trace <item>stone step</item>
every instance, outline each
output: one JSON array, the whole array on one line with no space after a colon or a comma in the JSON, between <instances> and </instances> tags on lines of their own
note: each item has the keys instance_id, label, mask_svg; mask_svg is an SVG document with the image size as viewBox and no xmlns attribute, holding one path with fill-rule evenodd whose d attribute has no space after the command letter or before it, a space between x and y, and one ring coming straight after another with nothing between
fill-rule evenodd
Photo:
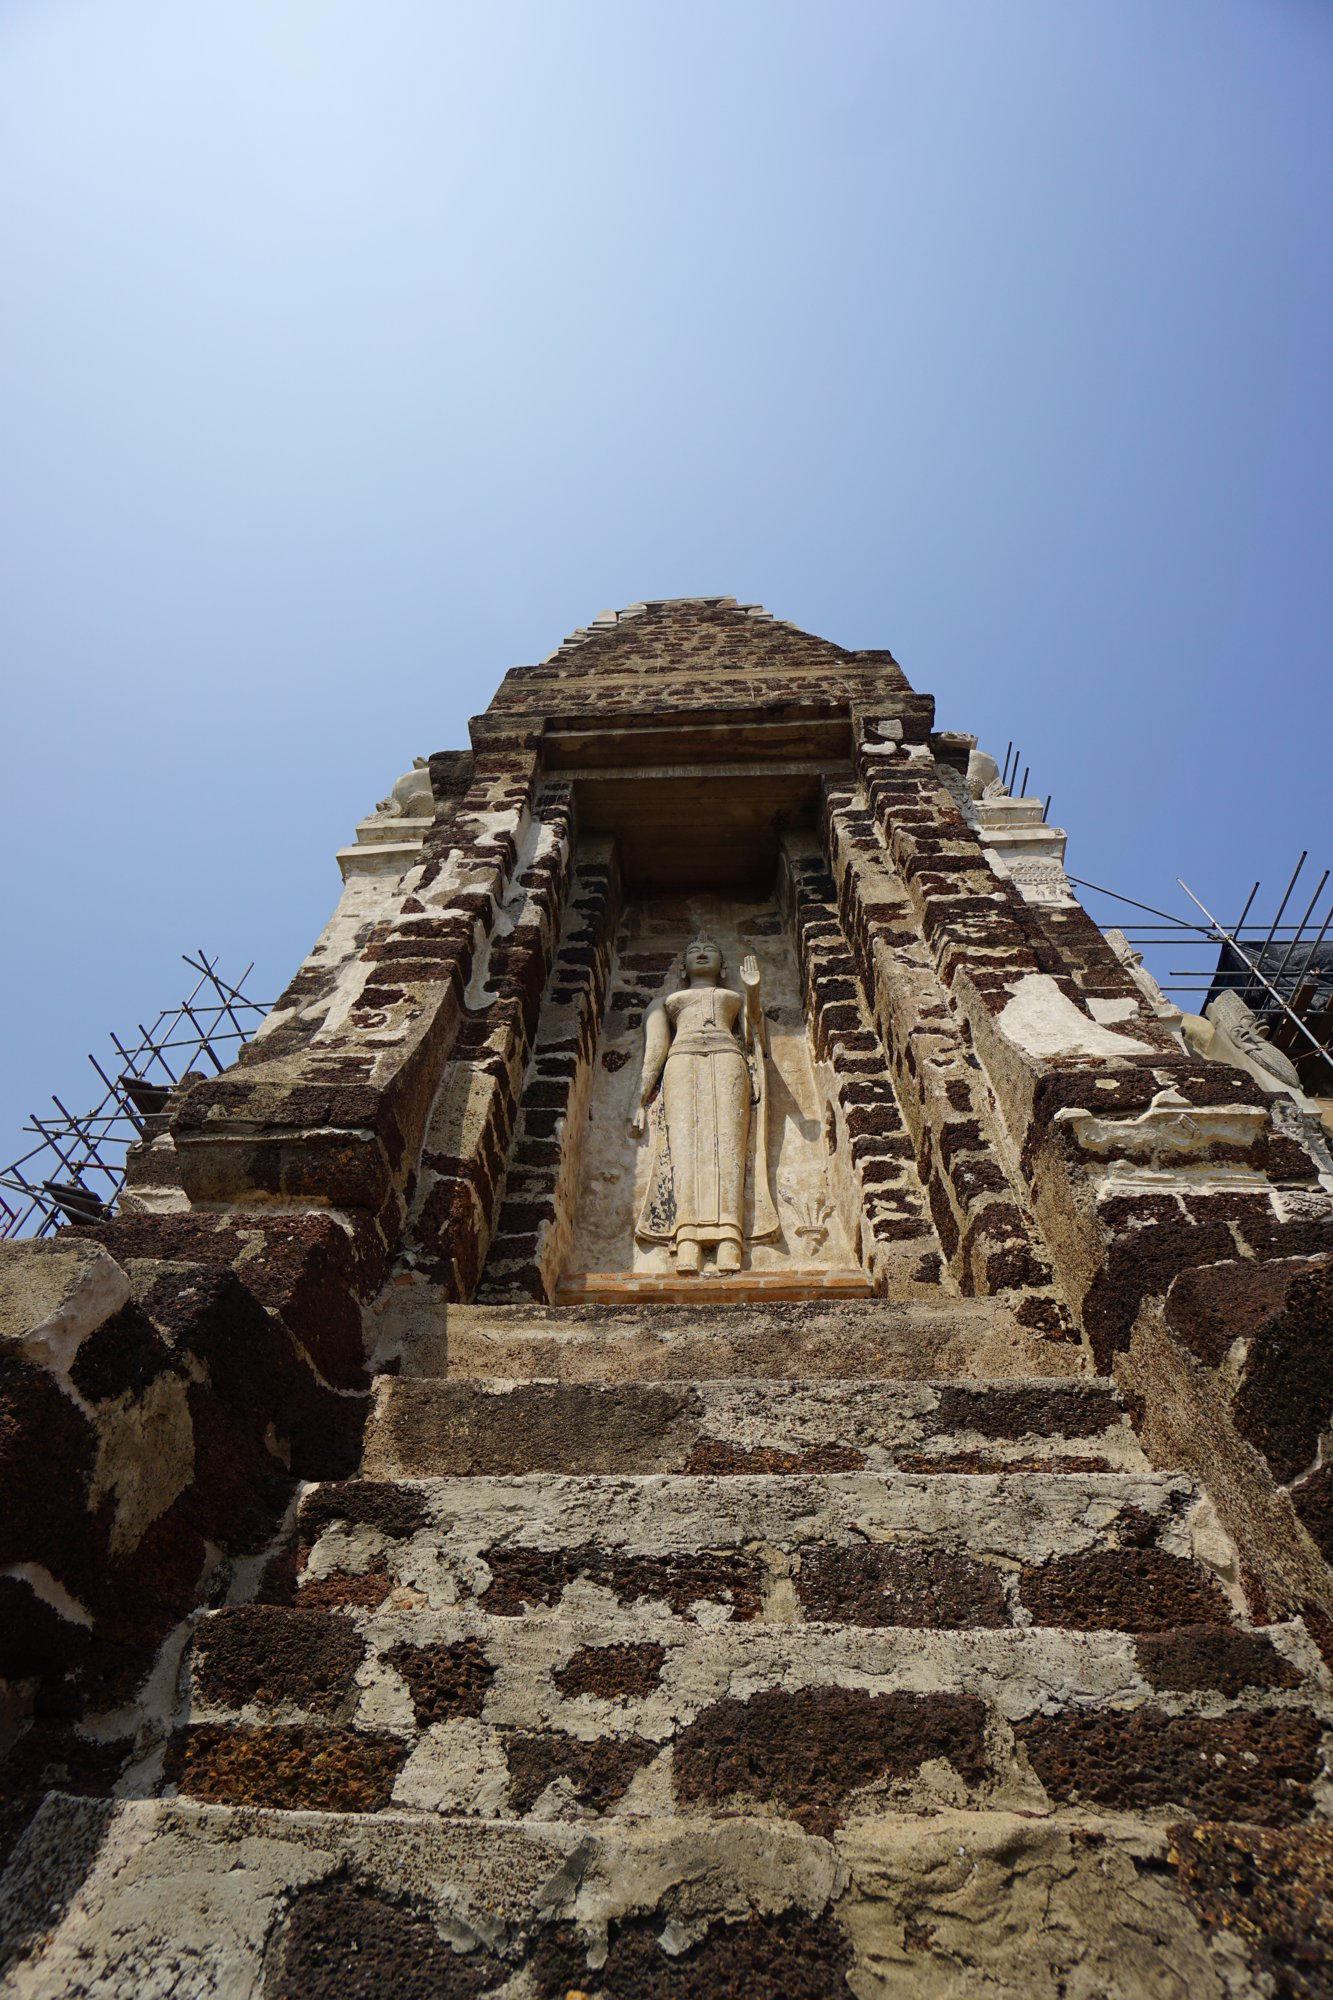
<instances>
[{"instance_id":1,"label":"stone step","mask_svg":"<svg viewBox=\"0 0 1333 2000\"><path fill-rule=\"evenodd\" d=\"M805 1471L987 1472L1149 1470L1115 1389L1097 1381L1026 1380L984 1385L716 1378L695 1384L468 1381L380 1377L362 1469L372 1478L544 1473L795 1473Z\"/></svg>"},{"instance_id":2,"label":"stone step","mask_svg":"<svg viewBox=\"0 0 1333 2000\"><path fill-rule=\"evenodd\" d=\"M1040 1328L1025 1328L1001 1299L955 1297L943 1292L927 1301L824 1300L723 1305L709 1303L706 1283L698 1305L475 1306L446 1305L426 1286L391 1293L379 1326L379 1353L405 1376L497 1377L516 1380L701 1380L722 1377L924 1380L939 1377L995 1379L1017 1376L1067 1376L1090 1372L1090 1357L1077 1343L1043 1338Z\"/></svg>"},{"instance_id":3,"label":"stone step","mask_svg":"<svg viewBox=\"0 0 1333 2000\"><path fill-rule=\"evenodd\" d=\"M1333 1854L1333 1833L1238 1824L1167 1827L1131 1814L939 1813L864 1817L827 1837L790 1822L746 1818L559 1823L461 1822L424 1813L346 1814L232 1810L177 1801L90 1801L50 1796L5 1878L3 1922L13 1941L7 1990L25 2000L118 1994L277 2000L318 1993L403 1993L402 1967L412 1967L415 1991L518 2000L564 2000L573 1993L643 2000L848 2000L851 1991L902 2000L1065 2000L1070 1993L1164 2000L1254 2000L1273 1989L1269 1969L1301 1962L1312 1994L1333 1978L1333 1954L1310 1921Z\"/></svg>"},{"instance_id":4,"label":"stone step","mask_svg":"<svg viewBox=\"0 0 1333 2000\"><path fill-rule=\"evenodd\" d=\"M1058 1807L1125 1810L1147 1817L1238 1818L1268 1825L1288 1825L1322 1816L1328 1801L1329 1720L1304 1705L1236 1707L1214 1716L1179 1715L1152 1703L1131 1711L1058 1710L1003 1727L982 1699L969 1694L885 1692L871 1684L771 1688L717 1702L663 1744L628 1731L581 1737L559 1730L504 1730L473 1720L432 1726L418 1737L338 1726L197 1724L171 1744L166 1773L186 1798L237 1806L372 1812L398 1807L463 1816L547 1819L744 1814L799 1822L825 1832L865 1812L963 1810L1043 1813Z\"/></svg>"},{"instance_id":5,"label":"stone step","mask_svg":"<svg viewBox=\"0 0 1333 2000\"><path fill-rule=\"evenodd\" d=\"M562 1818L744 1810L829 1827L864 1809L1049 1811L1057 1805L1102 1805L1143 1813L1232 1815L1281 1824L1313 1813L1327 1794L1321 1755L1333 1741L1333 1691L1314 1645L1299 1625L1254 1634L1224 1625L1088 1634L1037 1628L916 1631L699 1625L658 1615L572 1616L528 1622L488 1618L469 1605L451 1613L381 1613L363 1618L250 1606L212 1615L196 1632L186 1696L167 1771L185 1794L225 1804Z\"/></svg>"},{"instance_id":6,"label":"stone step","mask_svg":"<svg viewBox=\"0 0 1333 2000\"><path fill-rule=\"evenodd\" d=\"M752 1622L708 1626L656 1609L572 1610L557 1620L496 1617L470 1602L443 1610L312 1611L273 1605L234 1606L206 1615L194 1634L183 1677L181 1718L190 1722L329 1723L415 1735L432 1723L479 1716L500 1729L559 1729L579 1737L611 1730L663 1741L735 1690L865 1684L883 1692L966 1691L1012 1722L1059 1707L1127 1709L1151 1701L1172 1714L1214 1714L1235 1702L1330 1705L1333 1681L1300 1621L1255 1631L1226 1621L1165 1625L1144 1606L1143 1630L1000 1625L936 1626L817 1622L779 1628Z\"/></svg>"},{"instance_id":7,"label":"stone step","mask_svg":"<svg viewBox=\"0 0 1333 2000\"><path fill-rule=\"evenodd\" d=\"M492 1615L547 1617L573 1605L657 1604L708 1625L730 1620L945 1624L1049 1623L1097 1628L1135 1625L1149 1604L1163 1621L1182 1625L1226 1615L1227 1591L1238 1602L1232 1554L1187 1477L1157 1473L861 1473L480 1477L330 1483L307 1490L299 1514L302 1560L297 1602L309 1609L376 1604L435 1609L474 1599Z\"/></svg>"},{"instance_id":8,"label":"stone step","mask_svg":"<svg viewBox=\"0 0 1333 2000\"><path fill-rule=\"evenodd\" d=\"M623 1271L573 1274L560 1277L554 1299L558 1305L583 1304L674 1304L697 1307L702 1276L714 1304L763 1303L828 1299L869 1299L874 1297L872 1277L859 1267L806 1266L788 1263L779 1268L724 1275L711 1268L704 1274Z\"/></svg>"}]
</instances>

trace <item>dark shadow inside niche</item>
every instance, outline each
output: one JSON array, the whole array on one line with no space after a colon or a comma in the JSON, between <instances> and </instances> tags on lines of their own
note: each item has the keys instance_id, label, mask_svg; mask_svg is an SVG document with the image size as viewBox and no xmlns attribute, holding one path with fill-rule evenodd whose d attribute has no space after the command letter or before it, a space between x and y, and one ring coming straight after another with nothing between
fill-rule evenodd
<instances>
[{"instance_id":1,"label":"dark shadow inside niche","mask_svg":"<svg viewBox=\"0 0 1333 2000\"><path fill-rule=\"evenodd\" d=\"M684 769L642 774L603 773L578 779L573 788L579 831L617 836L626 894L639 898L676 892L725 893L759 900L773 896L783 833L818 825L823 771L818 766L792 766L738 772Z\"/></svg>"}]
</instances>

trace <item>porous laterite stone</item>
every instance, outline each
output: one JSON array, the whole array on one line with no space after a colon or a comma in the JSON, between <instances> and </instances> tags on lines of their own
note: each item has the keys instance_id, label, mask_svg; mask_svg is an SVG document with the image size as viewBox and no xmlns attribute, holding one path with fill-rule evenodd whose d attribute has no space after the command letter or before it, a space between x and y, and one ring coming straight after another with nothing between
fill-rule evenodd
<instances>
[{"instance_id":1,"label":"porous laterite stone","mask_svg":"<svg viewBox=\"0 0 1333 2000\"><path fill-rule=\"evenodd\" d=\"M874 1627L907 1626L934 1628L998 1627L1009 1621L1003 1584L996 1569L951 1551L869 1543L844 1547L813 1543L800 1551L796 1583L798 1598L808 1620Z\"/></svg>"},{"instance_id":2,"label":"porous laterite stone","mask_svg":"<svg viewBox=\"0 0 1333 2000\"><path fill-rule=\"evenodd\" d=\"M1333 1989L1333 1828L1313 1826L1292 1830L1207 1822L1172 1826L1170 1856L1182 1894L1207 1933L1225 1933L1238 1942L1270 1992L1282 2000L1324 2000Z\"/></svg>"},{"instance_id":3,"label":"porous laterite stone","mask_svg":"<svg viewBox=\"0 0 1333 2000\"><path fill-rule=\"evenodd\" d=\"M539 2000L567 2000L574 1994L597 1995L599 2000L850 2000L846 1972L852 1957L846 1936L830 1916L812 1917L798 1909L776 1915L757 1913L735 1923L714 1923L700 1940L679 1954L670 1955L661 1948L661 1916L638 1918L611 1926L604 1964L600 1949L596 1968L589 1964L589 1943L569 1924L556 1924L538 1933L526 1966Z\"/></svg>"},{"instance_id":4,"label":"porous laterite stone","mask_svg":"<svg viewBox=\"0 0 1333 2000\"><path fill-rule=\"evenodd\" d=\"M571 1548L545 1550L519 1546L497 1546L484 1554L492 1579L479 1601L488 1612L510 1616L521 1615L529 1605L556 1605L568 1584L579 1577L611 1590L622 1603L663 1599L677 1615L687 1615L696 1602L727 1605L735 1619L754 1619L761 1612L764 1572L758 1558L743 1551L703 1552L658 1557L618 1555L593 1543Z\"/></svg>"},{"instance_id":5,"label":"porous laterite stone","mask_svg":"<svg viewBox=\"0 0 1333 2000\"><path fill-rule=\"evenodd\" d=\"M1115 1428L1121 1413L1115 1393L1109 1389L1051 1386L1018 1382L974 1390L960 1386L942 1387L930 1426L937 1433L968 1431L993 1440L1014 1440L1030 1436L1084 1438Z\"/></svg>"},{"instance_id":6,"label":"porous laterite stone","mask_svg":"<svg viewBox=\"0 0 1333 2000\"><path fill-rule=\"evenodd\" d=\"M840 1473L862 1470L866 1462L865 1454L859 1450L831 1445L814 1446L802 1451L788 1451L775 1447L744 1447L722 1440L703 1438L692 1450L682 1469L686 1474L705 1475Z\"/></svg>"},{"instance_id":7,"label":"porous laterite stone","mask_svg":"<svg viewBox=\"0 0 1333 2000\"><path fill-rule=\"evenodd\" d=\"M382 1560L370 1564L365 1571L359 1573L334 1571L324 1576L301 1581L295 1600L302 1609L348 1611L377 1608L390 1594L392 1581Z\"/></svg>"},{"instance_id":8,"label":"porous laterite stone","mask_svg":"<svg viewBox=\"0 0 1333 2000\"><path fill-rule=\"evenodd\" d=\"M194 1639L194 1686L201 1697L215 1706L235 1708L251 1703L270 1706L285 1702L317 1712L332 1712L346 1696L364 1656L364 1641L347 1620L314 1610L255 1605L234 1608L218 1613L199 1628Z\"/></svg>"},{"instance_id":9,"label":"porous laterite stone","mask_svg":"<svg viewBox=\"0 0 1333 2000\"><path fill-rule=\"evenodd\" d=\"M422 1495L410 1487L382 1481L352 1480L321 1485L303 1499L300 1512L301 1533L307 1542L313 1542L323 1529L339 1521L375 1529L393 1539L406 1539L428 1524L429 1515Z\"/></svg>"},{"instance_id":10,"label":"porous laterite stone","mask_svg":"<svg viewBox=\"0 0 1333 2000\"><path fill-rule=\"evenodd\" d=\"M1177 1626L1230 1623L1230 1606L1219 1584L1199 1565L1152 1548L1130 1547L1067 1555L1022 1570L1019 1595L1035 1624L1071 1629L1149 1632Z\"/></svg>"},{"instance_id":11,"label":"porous laterite stone","mask_svg":"<svg viewBox=\"0 0 1333 2000\"><path fill-rule=\"evenodd\" d=\"M80 1395L94 1402L125 1395L140 1396L154 1378L168 1368L177 1368L146 1311L133 1299L96 1329L96 1337L82 1344L70 1368L70 1378Z\"/></svg>"},{"instance_id":12,"label":"porous laterite stone","mask_svg":"<svg viewBox=\"0 0 1333 2000\"><path fill-rule=\"evenodd\" d=\"M1333 1262L1292 1278L1281 1307L1256 1335L1234 1407L1237 1429L1265 1455L1277 1480L1285 1482L1295 1479L1312 1465L1320 1437L1333 1414Z\"/></svg>"},{"instance_id":13,"label":"porous laterite stone","mask_svg":"<svg viewBox=\"0 0 1333 2000\"><path fill-rule=\"evenodd\" d=\"M296 1897L279 1929L273 1970L265 1988L266 2000L476 2000L506 1978L506 1968L483 1951L460 1954L444 1941L427 1917L355 1884L337 1883L305 1891Z\"/></svg>"},{"instance_id":14,"label":"porous laterite stone","mask_svg":"<svg viewBox=\"0 0 1333 2000\"><path fill-rule=\"evenodd\" d=\"M408 1743L390 1734L306 1725L286 1729L203 1724L187 1730L173 1745L168 1768L184 1795L209 1803L345 1812L375 1812L388 1805L395 1779L408 1754Z\"/></svg>"},{"instance_id":15,"label":"porous laterite stone","mask_svg":"<svg viewBox=\"0 0 1333 2000\"><path fill-rule=\"evenodd\" d=\"M9 1565L42 1548L53 1571L76 1596L89 1570L102 1554L86 1518L87 1493L96 1457L96 1435L86 1416L46 1370L7 1356L0 1364L0 1563ZM20 1659L7 1662L2 1670L17 1677L35 1670Z\"/></svg>"},{"instance_id":16,"label":"porous laterite stone","mask_svg":"<svg viewBox=\"0 0 1333 2000\"><path fill-rule=\"evenodd\" d=\"M461 1476L540 1472L581 1472L587 1468L634 1470L660 1439L699 1415L700 1399L693 1389L652 1383L604 1386L590 1383L526 1383L497 1396L466 1382L450 1383L431 1402L428 1440L413 1439L408 1446L427 1461L430 1470Z\"/></svg>"},{"instance_id":17,"label":"porous laterite stone","mask_svg":"<svg viewBox=\"0 0 1333 2000\"><path fill-rule=\"evenodd\" d=\"M423 1727L458 1717L480 1716L496 1673L479 1642L472 1637L449 1644L399 1644L385 1654L386 1662L400 1674L408 1686L417 1722Z\"/></svg>"},{"instance_id":18,"label":"porous laterite stone","mask_svg":"<svg viewBox=\"0 0 1333 2000\"><path fill-rule=\"evenodd\" d=\"M567 1782L577 1803L596 1813L606 1812L621 1799L638 1771L657 1753L657 1746L638 1736L604 1737L588 1741L555 1731L520 1731L506 1735L505 1746L510 1775L510 1800L514 1811L521 1815L528 1813L548 1786L561 1779Z\"/></svg>"},{"instance_id":19,"label":"porous laterite stone","mask_svg":"<svg viewBox=\"0 0 1333 2000\"><path fill-rule=\"evenodd\" d=\"M1216 1625L1197 1625L1145 1633L1135 1640L1135 1658L1140 1672L1153 1688L1164 1690L1212 1690L1233 1698L1248 1688L1270 1689L1295 1687L1302 1677L1266 1635L1239 1631Z\"/></svg>"},{"instance_id":20,"label":"porous laterite stone","mask_svg":"<svg viewBox=\"0 0 1333 2000\"><path fill-rule=\"evenodd\" d=\"M1305 1818L1313 1808L1312 1785L1318 1774L1321 1728L1317 1717L1308 1709L1278 1709L1205 1718L1173 1715L1149 1705L1129 1713L1068 1713L1030 1718L1018 1724L1015 1732L1042 1784L1054 1800L1074 1805L1136 1811L1169 1808L1200 1816L1283 1825Z\"/></svg>"},{"instance_id":21,"label":"porous laterite stone","mask_svg":"<svg viewBox=\"0 0 1333 2000\"><path fill-rule=\"evenodd\" d=\"M552 1680L559 1691L567 1700L589 1694L609 1701L646 1696L658 1686L666 1654L662 1644L646 1641L580 1647L565 1665L552 1673Z\"/></svg>"},{"instance_id":22,"label":"porous laterite stone","mask_svg":"<svg viewBox=\"0 0 1333 2000\"><path fill-rule=\"evenodd\" d=\"M1070 1454L1061 1455L1028 1453L1005 1457L979 1450L947 1453L911 1453L902 1455L896 1460L900 1470L921 1473L1001 1474L1006 1475L1039 1473L1067 1475L1110 1472L1115 1469L1110 1461L1099 1456Z\"/></svg>"},{"instance_id":23,"label":"porous laterite stone","mask_svg":"<svg viewBox=\"0 0 1333 2000\"><path fill-rule=\"evenodd\" d=\"M1298 1516L1326 1560L1333 1565L1333 1464L1325 1463L1292 1488L1291 1497Z\"/></svg>"},{"instance_id":24,"label":"porous laterite stone","mask_svg":"<svg viewBox=\"0 0 1333 2000\"><path fill-rule=\"evenodd\" d=\"M1060 1340L1068 1340L1076 1338L1068 1311L1054 1299L1029 1296L1018 1306L1015 1316L1018 1324L1048 1338Z\"/></svg>"},{"instance_id":25,"label":"porous laterite stone","mask_svg":"<svg viewBox=\"0 0 1333 2000\"><path fill-rule=\"evenodd\" d=\"M1235 1340L1248 1341L1283 1310L1288 1285L1298 1267L1289 1262L1265 1264L1235 1260L1183 1271L1171 1284L1165 1307L1166 1322L1190 1350L1209 1367L1220 1367Z\"/></svg>"},{"instance_id":26,"label":"porous laterite stone","mask_svg":"<svg viewBox=\"0 0 1333 2000\"><path fill-rule=\"evenodd\" d=\"M913 1777L923 1764L940 1758L951 1764L966 1785L978 1785L989 1773L984 1739L985 1707L976 1697L957 1694L872 1693L838 1686L816 1686L794 1691L771 1689L746 1699L729 1697L704 1710L675 1740L673 1767L679 1800L715 1806L738 1799L777 1806L813 1830L826 1831L840 1823L854 1794Z\"/></svg>"}]
</instances>

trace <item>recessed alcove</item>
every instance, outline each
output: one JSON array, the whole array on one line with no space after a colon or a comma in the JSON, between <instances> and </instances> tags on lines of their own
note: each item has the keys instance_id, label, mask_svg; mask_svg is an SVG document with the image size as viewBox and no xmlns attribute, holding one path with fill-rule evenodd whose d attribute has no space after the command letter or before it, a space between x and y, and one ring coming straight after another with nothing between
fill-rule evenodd
<instances>
[{"instance_id":1,"label":"recessed alcove","mask_svg":"<svg viewBox=\"0 0 1333 2000\"><path fill-rule=\"evenodd\" d=\"M541 747L548 785L557 786L574 835L567 910L510 1143L499 1221L477 1297L596 1303L865 1296L871 1289L926 1290L941 1261L915 1173L885 1139L867 1169L867 1117L902 1130L869 1017L860 1019L854 1052L828 1033L829 1007L856 1015L858 986L831 894L820 828L828 792L852 781L850 717L814 699L778 713L713 712L660 722L558 718L547 726ZM679 1256L679 1237L665 1240L642 1228L665 1112L660 1088L650 1104L648 1133L633 1134L649 1011L683 990L685 948L701 930L717 939L726 965L719 987L739 994L743 958L758 960L766 1050L764 1179L778 1227L744 1227L741 1269L721 1268L717 1236L707 1237L699 1271ZM753 1095L745 1183L748 1202L757 1185L758 1082L750 1049ZM848 1085L857 1093L855 1144L849 1126Z\"/></svg>"},{"instance_id":2,"label":"recessed alcove","mask_svg":"<svg viewBox=\"0 0 1333 2000\"><path fill-rule=\"evenodd\" d=\"M616 836L626 893L638 896L726 891L755 900L775 894L782 832L816 826L820 802L821 769L809 768L659 771L646 778L613 772L580 778L573 789L579 829Z\"/></svg>"},{"instance_id":3,"label":"recessed alcove","mask_svg":"<svg viewBox=\"0 0 1333 2000\"><path fill-rule=\"evenodd\" d=\"M723 985L737 986L741 959L753 955L761 974L760 997L767 1039L767 1132L763 1169L780 1224L774 1238L746 1243L745 1270L755 1273L810 1276L855 1269L848 1218L841 1217L824 1129L830 1078L820 1079L809 1034L789 909L778 899L776 882L765 898L707 891L627 895L616 935L598 1044L593 1060L586 1117L579 1135L580 1167L561 1279L566 1289L585 1287L587 1275L620 1273L668 1280L676 1267L667 1244L636 1239L650 1168L651 1144L630 1135L629 1120L638 1099L646 1014L653 1004L681 986L683 948L702 930L715 939L723 952ZM694 1283L719 1282L712 1272Z\"/></svg>"}]
</instances>

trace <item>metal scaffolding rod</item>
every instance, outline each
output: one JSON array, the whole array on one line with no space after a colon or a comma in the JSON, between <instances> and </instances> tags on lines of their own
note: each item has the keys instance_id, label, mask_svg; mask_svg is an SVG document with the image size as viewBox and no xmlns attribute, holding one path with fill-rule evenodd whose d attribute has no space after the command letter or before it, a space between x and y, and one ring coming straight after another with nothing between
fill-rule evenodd
<instances>
[{"instance_id":1,"label":"metal scaffolding rod","mask_svg":"<svg viewBox=\"0 0 1333 2000\"><path fill-rule=\"evenodd\" d=\"M182 960L198 977L179 1005L161 1012L150 1026L139 1022L137 1042L108 1035L116 1056L114 1077L92 1053L87 1057L101 1090L90 1109L72 1112L62 1098L51 1097L56 1116L32 1114L23 1129L38 1141L0 1173L0 1238L48 1235L65 1221L94 1222L110 1214L124 1180L128 1149L145 1136L147 1119L164 1109L172 1089L203 1064L219 1072L235 1060L238 1049L255 1031L269 1007L244 992L253 963L234 982L219 975L216 960L200 949L196 957L185 953Z\"/></svg>"},{"instance_id":2,"label":"metal scaffolding rod","mask_svg":"<svg viewBox=\"0 0 1333 2000\"><path fill-rule=\"evenodd\" d=\"M1325 869L1300 918L1293 921L1287 913L1309 855L1301 853L1270 923L1249 922L1261 885L1256 880L1234 925L1221 922L1183 881L1178 882L1203 919L1190 920L1071 875L1076 885L1143 914L1137 921L1127 917L1124 934L1133 949L1162 953L1169 942L1181 945L1181 957L1194 957L1188 945L1208 943L1221 950L1208 964L1177 964L1162 973L1164 992L1183 998L1236 990L1251 1004L1284 1051L1303 1066L1306 1087L1317 1092L1328 1087L1311 1076L1307 1065L1321 1062L1333 1073L1333 951L1324 948L1333 928L1333 900L1321 921L1317 911L1333 879L1333 869Z\"/></svg>"},{"instance_id":3,"label":"metal scaffolding rod","mask_svg":"<svg viewBox=\"0 0 1333 2000\"><path fill-rule=\"evenodd\" d=\"M1071 875L1067 878L1076 886L1086 888L1132 907L1162 918L1168 926L1203 934L1203 927L1141 902L1083 879Z\"/></svg>"},{"instance_id":4,"label":"metal scaffolding rod","mask_svg":"<svg viewBox=\"0 0 1333 2000\"><path fill-rule=\"evenodd\" d=\"M1181 878L1177 878L1178 884L1206 917L1213 931L1241 960L1299 1034L1318 1055L1328 1061L1330 1042L1321 1043L1301 1015L1289 1003L1286 997L1265 975L1261 965L1263 950L1271 946L1272 930L1259 954L1259 962L1252 958L1239 940L1220 923ZM1282 905L1284 909L1300 869L1299 863Z\"/></svg>"}]
</instances>

